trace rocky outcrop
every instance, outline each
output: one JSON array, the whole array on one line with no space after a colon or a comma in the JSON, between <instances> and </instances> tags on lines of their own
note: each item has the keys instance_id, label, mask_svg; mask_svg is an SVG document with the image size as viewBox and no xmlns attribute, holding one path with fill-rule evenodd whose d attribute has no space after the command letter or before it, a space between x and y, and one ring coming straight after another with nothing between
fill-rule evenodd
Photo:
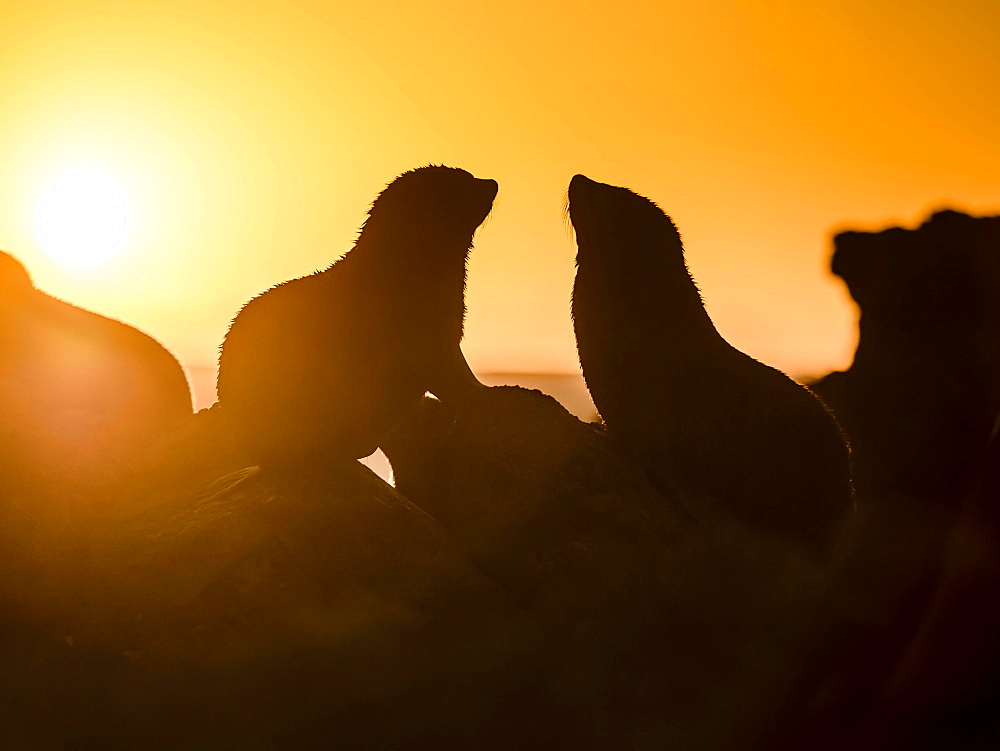
<instances>
[{"instance_id":1,"label":"rocky outcrop","mask_svg":"<svg viewBox=\"0 0 1000 751\"><path fill-rule=\"evenodd\" d=\"M191 398L186 377L177 360L155 340L127 324L73 306L35 289L23 267L6 254L0 253L0 463L9 486L16 482L29 489L44 486L70 493L88 483L115 483L135 468L144 451L178 421L192 413Z\"/></svg>"},{"instance_id":2,"label":"rocky outcrop","mask_svg":"<svg viewBox=\"0 0 1000 751\"><path fill-rule=\"evenodd\" d=\"M895 227L877 233L845 232L835 236L832 271L844 280L860 309L859 342L853 363L847 371L833 373L811 385L835 412L851 441L856 483L860 493L884 503L897 498L910 505L952 509L969 493L981 455L998 415L1000 347L1000 217L975 218L953 211L937 212L915 231Z\"/></svg>"},{"instance_id":3,"label":"rocky outcrop","mask_svg":"<svg viewBox=\"0 0 1000 751\"><path fill-rule=\"evenodd\" d=\"M392 462L397 488L436 518L464 553L554 636L543 659L544 690L535 697L565 737L584 748L629 747L708 749L748 747L773 723L784 724L779 708L816 629L817 604L825 597L829 574L780 537L749 527L724 511L696 519L687 514L679 499L657 493L638 464L618 452L601 427L581 423L547 395L514 387L492 387L455 406L428 399L390 434L383 447Z\"/></svg>"}]
</instances>

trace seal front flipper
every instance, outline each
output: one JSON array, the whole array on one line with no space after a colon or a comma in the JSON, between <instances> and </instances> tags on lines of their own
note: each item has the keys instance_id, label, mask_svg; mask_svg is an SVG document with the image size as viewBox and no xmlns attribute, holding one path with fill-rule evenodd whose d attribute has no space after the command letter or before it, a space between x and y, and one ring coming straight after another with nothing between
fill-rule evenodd
<instances>
[{"instance_id":1,"label":"seal front flipper","mask_svg":"<svg viewBox=\"0 0 1000 751\"><path fill-rule=\"evenodd\" d=\"M439 367L435 369L428 383L428 391L442 401L460 400L473 397L487 388L476 376L469 365L460 347L450 347L443 356Z\"/></svg>"}]
</instances>

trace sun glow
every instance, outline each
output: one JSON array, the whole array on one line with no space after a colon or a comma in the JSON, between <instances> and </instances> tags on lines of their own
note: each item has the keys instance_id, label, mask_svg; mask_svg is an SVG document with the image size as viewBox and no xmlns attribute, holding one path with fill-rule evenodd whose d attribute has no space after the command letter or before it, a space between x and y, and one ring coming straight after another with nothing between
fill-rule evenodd
<instances>
[{"instance_id":1,"label":"sun glow","mask_svg":"<svg viewBox=\"0 0 1000 751\"><path fill-rule=\"evenodd\" d=\"M37 204L34 217L35 231L40 243L47 253L64 264L78 268L89 268L102 265L112 258L124 245L131 223L131 211L122 189L111 177L97 170L81 169L64 174L51 183L43 192Z\"/></svg>"}]
</instances>

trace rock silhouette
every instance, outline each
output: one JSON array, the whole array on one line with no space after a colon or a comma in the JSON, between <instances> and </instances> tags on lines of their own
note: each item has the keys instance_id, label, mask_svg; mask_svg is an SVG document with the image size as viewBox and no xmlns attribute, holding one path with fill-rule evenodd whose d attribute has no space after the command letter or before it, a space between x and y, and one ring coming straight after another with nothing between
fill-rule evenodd
<instances>
[{"instance_id":1,"label":"rock silhouette","mask_svg":"<svg viewBox=\"0 0 1000 751\"><path fill-rule=\"evenodd\" d=\"M826 606L827 632L810 658L804 661L804 677L793 686L784 716L794 718L767 747L783 748L850 749L983 749L995 747L999 731L997 708L1000 701L1000 503L1000 442L995 435L988 448L977 483L953 517L925 513L916 501L909 515L895 505L872 507L851 557L831 591L835 593Z\"/></svg>"},{"instance_id":2,"label":"rock silhouette","mask_svg":"<svg viewBox=\"0 0 1000 751\"><path fill-rule=\"evenodd\" d=\"M1000 436L995 435L989 445L974 490L964 502L959 517L949 531L942 564L942 573L919 629L865 719L864 732L875 736L884 748L891 744L943 748L986 748L995 746L1000 730L1000 556Z\"/></svg>"},{"instance_id":3,"label":"rock silhouette","mask_svg":"<svg viewBox=\"0 0 1000 751\"><path fill-rule=\"evenodd\" d=\"M306 476L249 470L226 476L200 492L175 494L167 484L100 522L87 556L79 559L74 586L34 632L23 629L5 664L3 687L16 687L0 716L5 739L20 738L22 748L70 747L81 738L99 739L101 747L176 749L183 747L309 749L324 747L419 747L419 739L432 739L449 747L468 747L481 727L490 727L506 738L504 709L539 672L539 660L518 658L536 652L533 635L496 585L486 579L459 553L438 524L358 463L343 463L330 473Z\"/></svg>"},{"instance_id":4,"label":"rock silhouette","mask_svg":"<svg viewBox=\"0 0 1000 751\"><path fill-rule=\"evenodd\" d=\"M73 306L35 288L23 266L9 255L0 252L0 462L8 484L20 480L28 489L65 483L64 490L85 486L87 482L119 482L156 438L193 411L186 376L176 359L154 339L123 323Z\"/></svg>"},{"instance_id":5,"label":"rock silhouette","mask_svg":"<svg viewBox=\"0 0 1000 751\"><path fill-rule=\"evenodd\" d=\"M804 722L803 738L824 737L827 749L908 747L923 732L931 747L959 748L956 727L947 725L974 701L985 702L986 687L973 685L962 700L958 675L977 676L971 683L989 682L990 671L971 667L970 652L985 661L993 659L996 642L984 637L976 621L995 619L991 604L996 584L996 445L987 447L996 419L1000 345L997 310L1000 288L1000 222L997 217L975 218L949 210L935 213L915 231L894 227L878 233L844 232L834 238L833 272L843 278L861 311L859 345L849 370L830 374L813 386L835 411L851 442L863 518L840 584L855 606L830 618L835 632L856 634L811 666L813 688L800 687L799 696L822 696L821 709ZM927 643L935 638L935 654L929 654ZM999 685L993 672L991 690ZM942 634L956 639L949 646ZM987 471L977 491L977 479Z\"/></svg>"},{"instance_id":6,"label":"rock silhouette","mask_svg":"<svg viewBox=\"0 0 1000 751\"><path fill-rule=\"evenodd\" d=\"M10 295L23 294L28 289L33 287L30 276L24 266L15 258L8 253L0 252L0 287L4 290L5 296Z\"/></svg>"},{"instance_id":7,"label":"rock silhouette","mask_svg":"<svg viewBox=\"0 0 1000 751\"><path fill-rule=\"evenodd\" d=\"M797 545L747 527L724 511L693 524L677 499L654 490L638 464L615 448L602 428L576 420L550 396L517 387L490 387L455 405L427 398L389 433L383 447L392 464L396 488L436 518L463 552L552 636L545 646L544 670L532 699L557 730L556 737L580 748L748 748L770 722L785 722L775 715L816 629L815 615L829 579L822 566L802 555Z\"/></svg>"},{"instance_id":8,"label":"rock silhouette","mask_svg":"<svg viewBox=\"0 0 1000 751\"><path fill-rule=\"evenodd\" d=\"M681 240L672 222L653 202L626 189L600 184L578 174L569 185L569 209L578 244L577 273L573 294L573 314L579 354L586 382L611 438L641 462L657 487L684 501L696 517L705 503L721 505L744 521L796 540L814 550L828 550L851 512L852 502L848 450L833 418L818 399L778 371L756 361L729 345L716 330L686 267Z\"/></svg>"},{"instance_id":9,"label":"rock silhouette","mask_svg":"<svg viewBox=\"0 0 1000 751\"><path fill-rule=\"evenodd\" d=\"M1000 294L1000 217L974 218L951 210L936 213L915 231L895 227L877 233L845 232L835 236L832 271L843 279L861 311L859 343L853 363L847 371L832 373L812 386L835 411L852 444L858 492L886 502L894 498L913 504L954 507L969 491L975 468L997 416L1000 363L1000 319L996 308Z\"/></svg>"},{"instance_id":10,"label":"rock silhouette","mask_svg":"<svg viewBox=\"0 0 1000 751\"><path fill-rule=\"evenodd\" d=\"M10 255L0 252L0 654L0 660L19 659L22 649L33 650L33 635L55 612L66 608L81 582L92 587L87 561L95 549L92 536L118 504L130 505L135 499L131 493L151 465L154 445L193 414L186 376L175 358L152 338L121 322L76 307L37 290L23 266ZM29 646L23 645L18 634L29 636Z\"/></svg>"},{"instance_id":11,"label":"rock silhouette","mask_svg":"<svg viewBox=\"0 0 1000 751\"><path fill-rule=\"evenodd\" d=\"M395 487L445 526L464 551L497 581L505 582L521 601L533 603L593 598L598 579L619 574L623 561L614 566L585 561L613 551L608 557L624 556L627 549L618 536L638 544L634 555L651 557L662 536L680 523L677 511L651 488L640 470L611 450L603 431L570 415L555 399L540 392L510 385L484 388L457 405L427 397L389 433L382 446L391 463ZM559 578L566 570L585 566L590 574L570 586Z\"/></svg>"},{"instance_id":12,"label":"rock silhouette","mask_svg":"<svg viewBox=\"0 0 1000 751\"><path fill-rule=\"evenodd\" d=\"M333 458L359 459L374 452L382 435L407 407L429 390L443 399L479 385L467 366L459 346L463 328L465 267L474 232L490 211L498 185L455 168L428 166L402 174L377 197L353 249L328 269L278 285L249 302L235 318L222 346L218 382L219 397L224 413L251 460L262 464L311 463L318 466Z\"/></svg>"}]
</instances>

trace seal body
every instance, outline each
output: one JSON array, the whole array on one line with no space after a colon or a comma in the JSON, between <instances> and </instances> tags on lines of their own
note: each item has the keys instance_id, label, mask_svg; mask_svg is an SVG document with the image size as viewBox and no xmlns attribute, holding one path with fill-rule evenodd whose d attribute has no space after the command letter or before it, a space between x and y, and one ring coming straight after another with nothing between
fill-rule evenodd
<instances>
[{"instance_id":1,"label":"seal body","mask_svg":"<svg viewBox=\"0 0 1000 751\"><path fill-rule=\"evenodd\" d=\"M696 514L705 503L725 509L743 521L800 542L814 549L828 549L853 506L848 448L832 415L814 395L780 372L736 350L716 331L685 264L682 241L670 218L651 201L628 190L599 183L578 174L569 185L569 208L578 243L577 270L573 294L573 317L583 375L612 440L641 461L656 486L685 503Z\"/></svg>"},{"instance_id":2,"label":"seal body","mask_svg":"<svg viewBox=\"0 0 1000 751\"><path fill-rule=\"evenodd\" d=\"M221 407L249 459L259 464L320 463L333 458L356 459L372 454L386 430L428 390L444 400L479 385L461 355L466 261L476 229L490 212L497 188L496 181L477 179L464 170L430 165L402 174L376 198L354 248L328 269L280 284L250 301L235 318L222 346L218 386Z\"/></svg>"}]
</instances>

